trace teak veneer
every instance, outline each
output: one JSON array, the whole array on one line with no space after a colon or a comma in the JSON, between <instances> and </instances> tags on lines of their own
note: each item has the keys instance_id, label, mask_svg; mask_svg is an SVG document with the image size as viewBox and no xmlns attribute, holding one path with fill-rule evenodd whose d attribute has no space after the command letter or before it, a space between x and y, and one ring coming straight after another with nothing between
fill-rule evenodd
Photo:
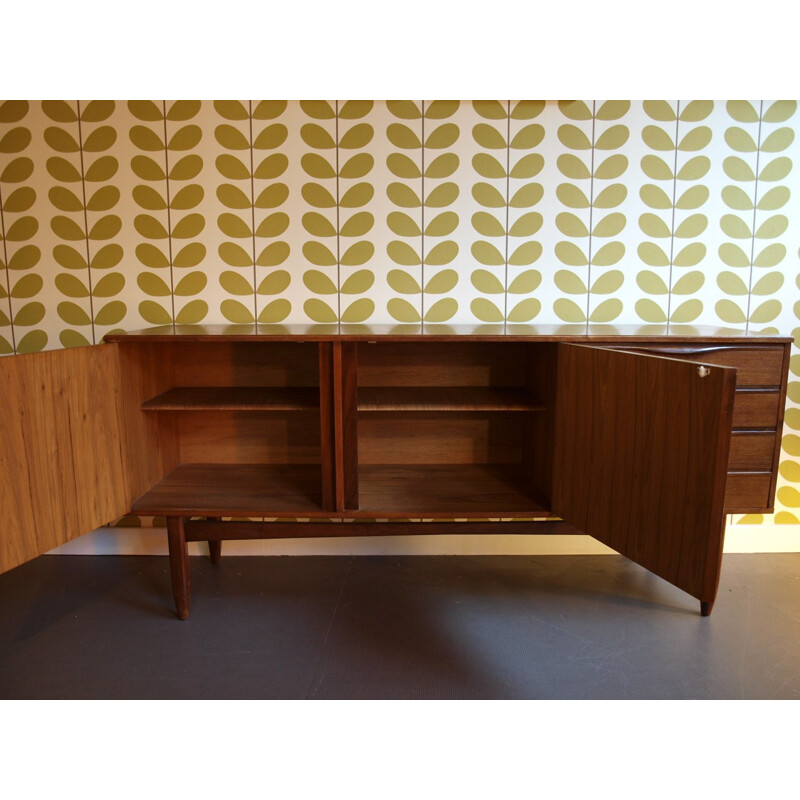
<instances>
[{"instance_id":1,"label":"teak veneer","mask_svg":"<svg viewBox=\"0 0 800 800\"><path fill-rule=\"evenodd\" d=\"M222 539L445 533L588 533L697 598L705 615L711 612L719 582L725 513L772 512L791 340L724 329L502 326L272 326L169 327L107 336L105 345L0 359L7 423L0 428L0 569L7 569L127 513L166 517L174 597L180 618L188 617L190 592L187 541L208 541L212 560L219 561Z\"/></svg>"}]
</instances>

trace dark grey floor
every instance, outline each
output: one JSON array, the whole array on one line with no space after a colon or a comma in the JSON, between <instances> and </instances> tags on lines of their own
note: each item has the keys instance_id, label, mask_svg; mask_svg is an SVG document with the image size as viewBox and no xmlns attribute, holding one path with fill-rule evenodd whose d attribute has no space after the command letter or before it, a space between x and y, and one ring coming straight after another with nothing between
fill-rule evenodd
<instances>
[{"instance_id":1,"label":"dark grey floor","mask_svg":"<svg viewBox=\"0 0 800 800\"><path fill-rule=\"evenodd\" d=\"M190 619L178 621L172 608L167 559L158 557L45 556L0 576L0 698L796 698L800 692L800 554L726 555L719 597L712 617L701 618L697 601L619 556L461 557L227 557L216 567L204 558L191 558L193 599Z\"/></svg>"}]
</instances>

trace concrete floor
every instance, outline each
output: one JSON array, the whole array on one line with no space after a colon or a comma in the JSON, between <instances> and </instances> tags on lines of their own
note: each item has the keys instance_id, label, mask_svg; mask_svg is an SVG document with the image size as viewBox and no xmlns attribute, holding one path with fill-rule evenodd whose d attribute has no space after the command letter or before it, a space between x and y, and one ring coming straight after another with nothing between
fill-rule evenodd
<instances>
[{"instance_id":1,"label":"concrete floor","mask_svg":"<svg viewBox=\"0 0 800 800\"><path fill-rule=\"evenodd\" d=\"M800 687L800 554L725 555L720 591L712 617L701 618L697 601L620 556L324 557L224 557L217 567L204 558L191 558L192 613L183 623L174 616L166 557L45 556L0 576L0 698L519 698L641 698L798 698Z\"/></svg>"}]
</instances>

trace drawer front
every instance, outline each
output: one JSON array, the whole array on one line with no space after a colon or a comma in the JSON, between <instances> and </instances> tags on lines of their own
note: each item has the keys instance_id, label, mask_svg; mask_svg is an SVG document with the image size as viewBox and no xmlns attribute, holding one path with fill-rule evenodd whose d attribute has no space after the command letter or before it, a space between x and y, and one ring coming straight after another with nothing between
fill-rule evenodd
<instances>
[{"instance_id":1,"label":"drawer front","mask_svg":"<svg viewBox=\"0 0 800 800\"><path fill-rule=\"evenodd\" d=\"M772 469L776 438L775 433L749 432L744 433L734 432L731 438L730 454L728 465L728 470L760 471Z\"/></svg>"},{"instance_id":2,"label":"drawer front","mask_svg":"<svg viewBox=\"0 0 800 800\"><path fill-rule=\"evenodd\" d=\"M784 348L780 345L729 346L725 345L672 345L649 344L630 348L640 352L645 352L680 359L737 368L737 386L780 386L782 375Z\"/></svg>"},{"instance_id":3,"label":"drawer front","mask_svg":"<svg viewBox=\"0 0 800 800\"><path fill-rule=\"evenodd\" d=\"M753 513L767 511L771 508L770 495L770 489L772 477L771 473L728 473L725 497L725 513Z\"/></svg>"},{"instance_id":4,"label":"drawer front","mask_svg":"<svg viewBox=\"0 0 800 800\"><path fill-rule=\"evenodd\" d=\"M780 398L780 391L776 390L772 391L756 391L748 390L735 392L733 415L733 429L740 428L776 430L779 412Z\"/></svg>"}]
</instances>

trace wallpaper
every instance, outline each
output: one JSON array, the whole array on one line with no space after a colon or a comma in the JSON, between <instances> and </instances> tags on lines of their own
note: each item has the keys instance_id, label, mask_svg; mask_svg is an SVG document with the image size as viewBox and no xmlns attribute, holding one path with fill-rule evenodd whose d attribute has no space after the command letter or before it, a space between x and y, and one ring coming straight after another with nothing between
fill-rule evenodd
<instances>
[{"instance_id":1,"label":"wallpaper","mask_svg":"<svg viewBox=\"0 0 800 800\"><path fill-rule=\"evenodd\" d=\"M564 101L114 101L0 101L0 353L4 355L99 343L106 333L171 323L444 322L594 322L723 325L795 336L800 332L800 198L800 115L795 101L750 100ZM776 522L800 523L800 350L792 358ZM735 520L758 524L759 515Z\"/></svg>"}]
</instances>

